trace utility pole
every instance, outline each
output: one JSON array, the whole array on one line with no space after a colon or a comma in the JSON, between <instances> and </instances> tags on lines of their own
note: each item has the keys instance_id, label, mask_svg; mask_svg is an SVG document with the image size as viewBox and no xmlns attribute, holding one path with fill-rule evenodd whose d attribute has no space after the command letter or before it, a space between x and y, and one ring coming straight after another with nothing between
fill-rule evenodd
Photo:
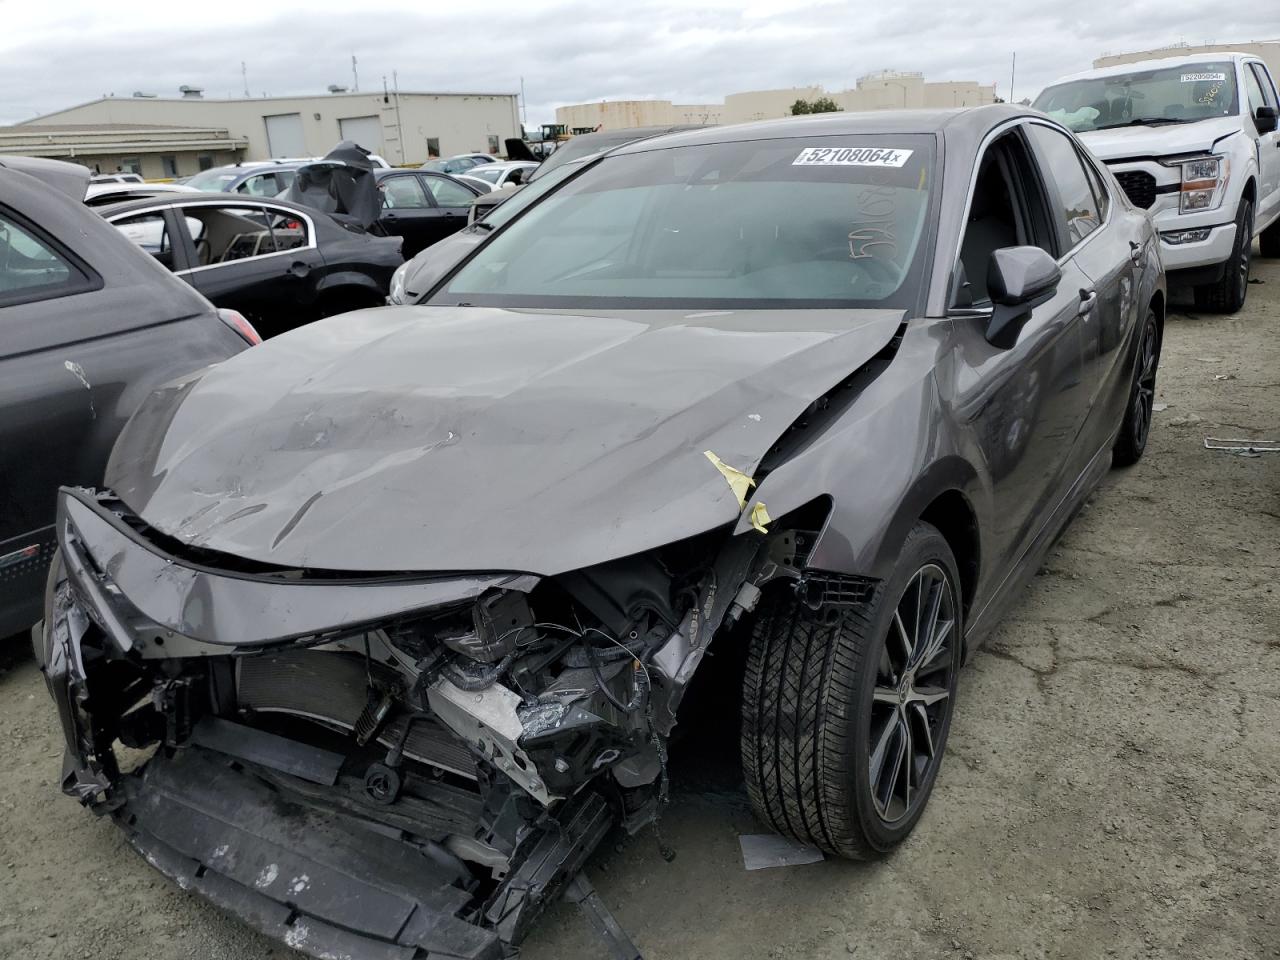
<instances>
[{"instance_id":1,"label":"utility pole","mask_svg":"<svg viewBox=\"0 0 1280 960\"><path fill-rule=\"evenodd\" d=\"M395 97L395 107L400 159L401 164L406 162L405 148L403 138L403 132L401 120L397 70L393 70L393 89Z\"/></svg>"},{"instance_id":2,"label":"utility pole","mask_svg":"<svg viewBox=\"0 0 1280 960\"><path fill-rule=\"evenodd\" d=\"M247 81L247 67L245 61L242 60L241 67L244 95L246 99L251 97Z\"/></svg>"},{"instance_id":3,"label":"utility pole","mask_svg":"<svg viewBox=\"0 0 1280 960\"><path fill-rule=\"evenodd\" d=\"M353 92L358 92L359 90L357 63L357 59L354 53L351 57L351 62L353 78Z\"/></svg>"},{"instance_id":4,"label":"utility pole","mask_svg":"<svg viewBox=\"0 0 1280 960\"><path fill-rule=\"evenodd\" d=\"M1016 50L1012 55L1010 88L1009 101L1011 104L1015 102L1014 93L1014 82L1016 74Z\"/></svg>"}]
</instances>

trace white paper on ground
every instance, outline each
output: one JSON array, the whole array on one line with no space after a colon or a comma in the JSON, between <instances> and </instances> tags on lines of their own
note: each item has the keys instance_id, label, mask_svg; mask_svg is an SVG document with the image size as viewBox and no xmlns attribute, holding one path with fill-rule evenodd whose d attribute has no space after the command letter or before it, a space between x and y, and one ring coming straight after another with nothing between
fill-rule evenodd
<instances>
[{"instance_id":1,"label":"white paper on ground","mask_svg":"<svg viewBox=\"0 0 1280 960\"><path fill-rule=\"evenodd\" d=\"M774 834L740 835L740 842L745 869L749 871L775 867L796 866L819 862L824 859L823 852L812 846Z\"/></svg>"}]
</instances>

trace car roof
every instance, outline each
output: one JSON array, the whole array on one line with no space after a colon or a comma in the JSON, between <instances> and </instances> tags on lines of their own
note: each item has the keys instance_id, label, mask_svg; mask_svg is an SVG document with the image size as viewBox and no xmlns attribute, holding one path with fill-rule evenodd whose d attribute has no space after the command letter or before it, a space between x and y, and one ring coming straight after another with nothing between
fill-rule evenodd
<instances>
[{"instance_id":1,"label":"car roof","mask_svg":"<svg viewBox=\"0 0 1280 960\"><path fill-rule=\"evenodd\" d=\"M1220 53L1202 53L1164 56L1078 72L1060 78L1047 86L1055 86L1067 82L1153 70L1185 64L1208 63L1220 63L1225 61L1238 62L1246 60L1258 60L1256 56L1241 52L1224 52Z\"/></svg>"},{"instance_id":2,"label":"car roof","mask_svg":"<svg viewBox=\"0 0 1280 960\"><path fill-rule=\"evenodd\" d=\"M935 134L945 131L981 132L1020 116L1043 116L1039 112L1007 103L943 110L938 109L843 112L809 115L723 126L709 126L632 141L609 152L613 156L681 146L777 139L855 135Z\"/></svg>"},{"instance_id":3,"label":"car roof","mask_svg":"<svg viewBox=\"0 0 1280 960\"><path fill-rule=\"evenodd\" d=\"M205 205L218 206L265 203L307 215L314 219L321 219L331 216L324 211L272 197L260 197L204 191L196 191L189 193L178 193L155 197L132 200L97 207L95 212L106 219L121 214L163 206L201 206Z\"/></svg>"}]
</instances>

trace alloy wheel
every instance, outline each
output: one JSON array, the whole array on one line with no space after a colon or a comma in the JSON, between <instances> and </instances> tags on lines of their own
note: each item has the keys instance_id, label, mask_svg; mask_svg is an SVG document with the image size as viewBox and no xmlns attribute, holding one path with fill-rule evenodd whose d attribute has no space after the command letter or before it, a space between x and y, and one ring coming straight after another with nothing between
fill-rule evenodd
<instances>
[{"instance_id":1,"label":"alloy wheel","mask_svg":"<svg viewBox=\"0 0 1280 960\"><path fill-rule=\"evenodd\" d=\"M909 815L925 795L942 757L938 740L945 727L950 709L955 659L951 645L960 642L955 630L957 609L955 591L943 568L930 562L916 572L895 608L881 655L873 693L869 751L869 782L876 811L885 823L894 823Z\"/></svg>"},{"instance_id":2,"label":"alloy wheel","mask_svg":"<svg viewBox=\"0 0 1280 960\"><path fill-rule=\"evenodd\" d=\"M1153 317L1148 317L1145 324L1137 362L1138 368L1132 400L1132 420L1134 427L1134 443L1139 450L1145 446L1152 420L1158 353L1158 337L1156 324Z\"/></svg>"}]
</instances>

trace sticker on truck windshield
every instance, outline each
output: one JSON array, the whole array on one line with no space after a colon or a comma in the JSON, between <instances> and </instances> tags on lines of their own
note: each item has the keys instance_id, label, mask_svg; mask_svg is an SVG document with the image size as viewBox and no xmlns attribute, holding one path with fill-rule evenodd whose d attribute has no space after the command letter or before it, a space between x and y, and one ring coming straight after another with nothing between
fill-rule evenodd
<instances>
[{"instance_id":1,"label":"sticker on truck windshield","mask_svg":"<svg viewBox=\"0 0 1280 960\"><path fill-rule=\"evenodd\" d=\"M810 147L801 151L792 165L874 166L899 168L903 167L912 154L912 150L888 148Z\"/></svg>"},{"instance_id":2,"label":"sticker on truck windshield","mask_svg":"<svg viewBox=\"0 0 1280 960\"><path fill-rule=\"evenodd\" d=\"M1185 73L1181 75L1181 82L1185 83L1194 82L1224 82L1226 79L1226 74L1222 72L1203 72L1199 73Z\"/></svg>"}]
</instances>

